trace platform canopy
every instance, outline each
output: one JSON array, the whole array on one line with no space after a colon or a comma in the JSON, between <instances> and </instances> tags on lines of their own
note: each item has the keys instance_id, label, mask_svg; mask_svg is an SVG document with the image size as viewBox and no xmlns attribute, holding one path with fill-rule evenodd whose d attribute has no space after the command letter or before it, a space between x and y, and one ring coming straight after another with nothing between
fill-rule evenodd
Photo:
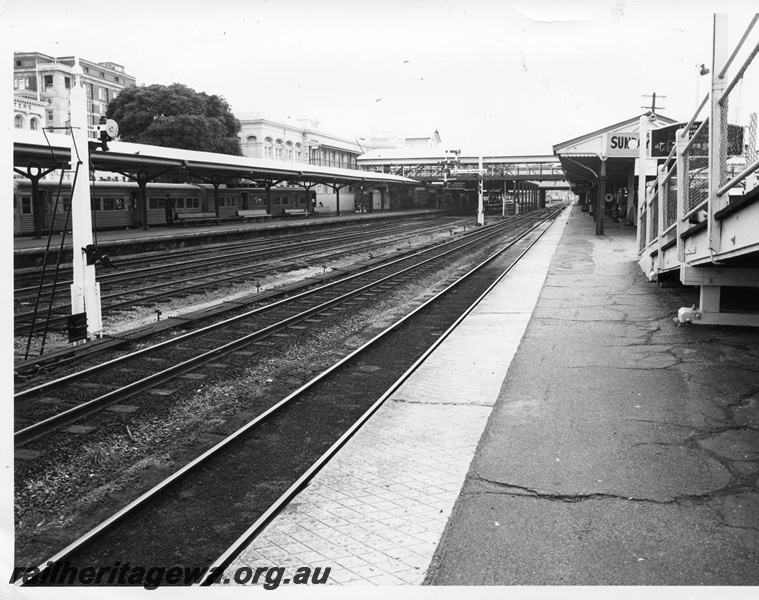
<instances>
[{"instance_id":1,"label":"platform canopy","mask_svg":"<svg viewBox=\"0 0 759 600\"><path fill-rule=\"evenodd\" d=\"M639 156L639 144L640 116L648 117L652 129L676 123L676 121L665 116L648 112L584 135L566 141L553 146L554 155L558 158L569 182L573 189L594 187L601 172L602 158L606 161L607 186L628 186L630 174L635 172L636 160Z\"/></svg>"},{"instance_id":2,"label":"platform canopy","mask_svg":"<svg viewBox=\"0 0 759 600\"><path fill-rule=\"evenodd\" d=\"M418 185L418 181L407 177L361 170L319 166L307 164L162 147L114 141L107 144L109 150L95 149L90 152L91 167L98 171L135 174L149 180L164 174L185 174L222 183L241 177L255 181L282 181L355 185L353 186L384 184L407 185ZM71 136L36 131L14 130L14 167L19 170L36 169L57 169L76 161L76 157L71 161Z\"/></svg>"}]
</instances>

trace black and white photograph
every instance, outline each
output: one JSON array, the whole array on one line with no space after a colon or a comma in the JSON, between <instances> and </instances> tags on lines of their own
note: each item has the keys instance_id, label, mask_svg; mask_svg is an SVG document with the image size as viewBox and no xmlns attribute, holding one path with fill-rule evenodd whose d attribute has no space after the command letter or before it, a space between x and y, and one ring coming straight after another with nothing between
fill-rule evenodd
<instances>
[{"instance_id":1,"label":"black and white photograph","mask_svg":"<svg viewBox=\"0 0 759 600\"><path fill-rule=\"evenodd\" d=\"M0 0L1 196L8 212L0 236L5 263L3 370L0 598L12 600L169 598L366 597L598 598L755 599L759 583L759 6L753 0L573 0L318 0L70 0Z\"/></svg>"}]
</instances>

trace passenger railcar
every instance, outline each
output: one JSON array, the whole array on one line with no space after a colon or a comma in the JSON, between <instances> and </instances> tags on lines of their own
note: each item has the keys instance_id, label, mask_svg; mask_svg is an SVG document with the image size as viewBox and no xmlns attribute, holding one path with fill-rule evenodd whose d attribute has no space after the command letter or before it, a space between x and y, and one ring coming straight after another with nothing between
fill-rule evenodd
<instances>
[{"instance_id":1,"label":"passenger railcar","mask_svg":"<svg viewBox=\"0 0 759 600\"><path fill-rule=\"evenodd\" d=\"M148 183L147 188L147 221L149 226L166 225L165 199L171 197L177 215L198 212L215 212L220 219L232 220L237 218L237 210L262 209L274 217L283 215L287 209L303 209L310 211L313 205L307 201L307 191L301 187L272 187L268 195L265 188L240 186L219 188L217 210L213 186L206 184L180 184ZM35 215L35 204L32 200L32 183L27 179L14 179L14 235L31 235L35 233L35 217L39 220L38 227L41 232L62 232L65 226L71 197L70 182L64 182L59 188L58 181L44 180L39 182L39 201L36 205L42 207L41 215ZM142 225L139 204L139 186L134 182L96 181L91 183L91 204L93 228L98 230L136 228Z\"/></svg>"}]
</instances>

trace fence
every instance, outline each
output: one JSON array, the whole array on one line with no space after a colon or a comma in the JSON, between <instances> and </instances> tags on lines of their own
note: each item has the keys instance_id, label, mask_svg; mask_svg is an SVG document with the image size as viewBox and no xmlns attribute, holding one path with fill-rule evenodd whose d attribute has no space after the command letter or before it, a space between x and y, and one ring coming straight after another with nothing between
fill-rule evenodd
<instances>
[{"instance_id":1,"label":"fence","mask_svg":"<svg viewBox=\"0 0 759 600\"><path fill-rule=\"evenodd\" d=\"M711 79L710 90L687 125L677 131L674 146L658 168L657 178L645 188L644 200L639 202L639 253L642 263L648 261L646 270L653 279L660 272L678 268L682 265L698 265L734 256L742 250L750 251L752 245L759 247L759 234L740 249L722 238L721 220L730 206L757 186L756 172L759 167L756 150L757 106L759 99L747 82L755 86L759 81L755 59L759 50L759 36L755 30L759 15L754 16L737 45L728 58L727 45L727 17L715 14L714 63L710 71ZM641 140L647 135L645 118L641 118ZM732 78L728 78L728 70L735 64L741 64ZM697 244L692 241L698 235L707 242Z\"/></svg>"}]
</instances>

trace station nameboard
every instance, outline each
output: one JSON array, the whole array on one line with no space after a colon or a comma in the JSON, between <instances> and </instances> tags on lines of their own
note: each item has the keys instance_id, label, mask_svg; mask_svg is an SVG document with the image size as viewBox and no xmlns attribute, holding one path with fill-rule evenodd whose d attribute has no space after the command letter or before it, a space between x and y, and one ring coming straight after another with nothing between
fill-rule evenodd
<instances>
[{"instance_id":1,"label":"station nameboard","mask_svg":"<svg viewBox=\"0 0 759 600\"><path fill-rule=\"evenodd\" d=\"M604 133L606 154L607 157L632 157L634 158L639 156L639 133L635 132L610 132L605 134Z\"/></svg>"}]
</instances>

